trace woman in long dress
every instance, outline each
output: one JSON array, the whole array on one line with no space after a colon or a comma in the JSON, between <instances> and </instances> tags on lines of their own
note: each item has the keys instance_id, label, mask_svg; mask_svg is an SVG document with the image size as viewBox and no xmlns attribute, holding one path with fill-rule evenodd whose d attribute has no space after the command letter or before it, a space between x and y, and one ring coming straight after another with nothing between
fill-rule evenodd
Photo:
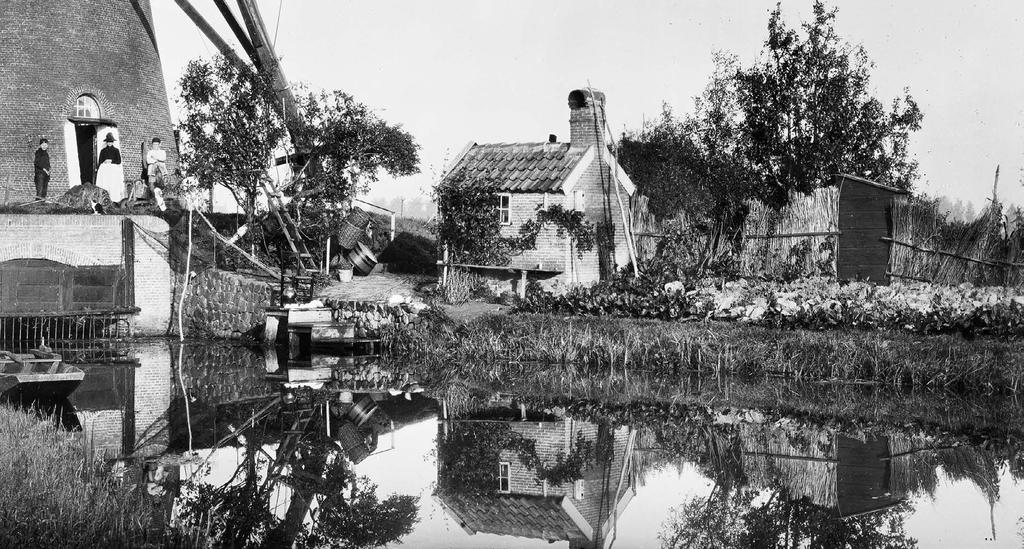
<instances>
[{"instance_id":1,"label":"woman in long dress","mask_svg":"<svg viewBox=\"0 0 1024 549\"><path fill-rule=\"evenodd\" d=\"M108 133L104 139L105 145L99 155L99 165L96 178L96 185L108 192L112 203L120 203L125 197L125 186L121 154L118 148L114 145L115 141L112 133Z\"/></svg>"}]
</instances>

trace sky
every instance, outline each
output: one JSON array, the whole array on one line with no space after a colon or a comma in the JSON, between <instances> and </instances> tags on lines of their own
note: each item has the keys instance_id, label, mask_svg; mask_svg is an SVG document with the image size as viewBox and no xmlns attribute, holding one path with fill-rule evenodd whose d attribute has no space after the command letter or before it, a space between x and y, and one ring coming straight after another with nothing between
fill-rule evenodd
<instances>
[{"instance_id":1,"label":"sky","mask_svg":"<svg viewBox=\"0 0 1024 549\"><path fill-rule=\"evenodd\" d=\"M396 180L384 177L367 195L376 200L423 197L449 160L469 142L545 141L550 133L568 141L568 92L589 85L606 92L608 124L617 135L657 116L665 102L678 113L689 112L712 72L712 52L732 52L746 65L757 59L767 33L767 18L775 2L664 1L614 2L602 0L437 1L257 0L289 79L315 88L344 90L389 121L402 124L421 145L421 174ZM875 64L872 83L876 95L886 103L908 88L924 113L923 128L912 137L911 150L921 166L918 190L973 202L980 209L991 194L995 166L1001 165L999 192L1001 200L1024 206L1024 79L1019 68L1024 66L1024 2L948 2L864 0L840 3L835 29L846 41L862 44ZM214 55L215 50L172 0L152 0L156 30L174 118L178 79L189 59ZM812 0L782 1L784 19L793 24L810 17ZM234 42L211 0L191 0L227 40Z\"/></svg>"}]
</instances>

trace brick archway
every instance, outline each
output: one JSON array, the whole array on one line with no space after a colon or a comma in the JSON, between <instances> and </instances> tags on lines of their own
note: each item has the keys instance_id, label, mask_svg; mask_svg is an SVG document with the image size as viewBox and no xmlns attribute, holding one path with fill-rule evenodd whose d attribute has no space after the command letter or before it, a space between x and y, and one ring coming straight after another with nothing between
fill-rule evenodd
<instances>
[{"instance_id":1,"label":"brick archway","mask_svg":"<svg viewBox=\"0 0 1024 549\"><path fill-rule=\"evenodd\" d=\"M26 242L0 248L0 262L16 259L45 259L76 267L81 266L97 266L106 264L93 257L54 245L29 242Z\"/></svg>"}]
</instances>

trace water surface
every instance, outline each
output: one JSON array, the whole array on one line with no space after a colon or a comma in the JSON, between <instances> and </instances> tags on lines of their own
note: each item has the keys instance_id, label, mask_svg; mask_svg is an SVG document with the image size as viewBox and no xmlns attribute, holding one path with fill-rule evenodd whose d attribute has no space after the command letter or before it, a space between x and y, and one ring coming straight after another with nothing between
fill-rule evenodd
<instances>
[{"instance_id":1,"label":"water surface","mask_svg":"<svg viewBox=\"0 0 1024 549\"><path fill-rule=\"evenodd\" d=\"M686 387L688 405L669 406L670 399L634 407L629 402L601 403L591 395L516 392L515 388L475 388L472 397L417 384L415 373L359 356L315 356L291 362L275 351L230 344L142 340L101 349L63 350L66 358L86 370L86 380L71 396L64 412L125 481L144 487L165 522L194 520L213 504L220 510L214 524L225 536L259 540L268 545L343 542L354 546L401 542L408 547L657 547L665 543L681 547L1020 547L1024 541L1024 455L1018 445L1020 406L1012 401L975 401L917 394L883 399L862 389L835 388L830 404L841 394L844 412L829 419L819 387L802 390L787 384L787 410L748 406L754 391L782 393L778 388L727 381L700 388ZM912 411L878 413L884 401L887 410L916 403ZM795 413L800 401L822 413Z\"/></svg>"}]
</instances>

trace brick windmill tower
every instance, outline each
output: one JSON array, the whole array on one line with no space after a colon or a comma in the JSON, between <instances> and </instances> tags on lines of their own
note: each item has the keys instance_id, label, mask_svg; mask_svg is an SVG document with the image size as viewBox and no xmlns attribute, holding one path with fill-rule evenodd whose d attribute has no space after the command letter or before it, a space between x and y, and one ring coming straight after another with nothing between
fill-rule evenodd
<instances>
[{"instance_id":1,"label":"brick windmill tower","mask_svg":"<svg viewBox=\"0 0 1024 549\"><path fill-rule=\"evenodd\" d=\"M5 187L10 202L33 198L33 154L41 137L50 140L51 177L48 196L58 196L70 187L93 179L99 147L108 132L115 135L122 153L125 179L137 179L143 170L142 144L159 137L168 151L168 168L172 171L177 167L177 156L166 91L149 0L5 0L0 11L0 187ZM5 196L5 189L0 188L0 202Z\"/></svg>"}]
</instances>

